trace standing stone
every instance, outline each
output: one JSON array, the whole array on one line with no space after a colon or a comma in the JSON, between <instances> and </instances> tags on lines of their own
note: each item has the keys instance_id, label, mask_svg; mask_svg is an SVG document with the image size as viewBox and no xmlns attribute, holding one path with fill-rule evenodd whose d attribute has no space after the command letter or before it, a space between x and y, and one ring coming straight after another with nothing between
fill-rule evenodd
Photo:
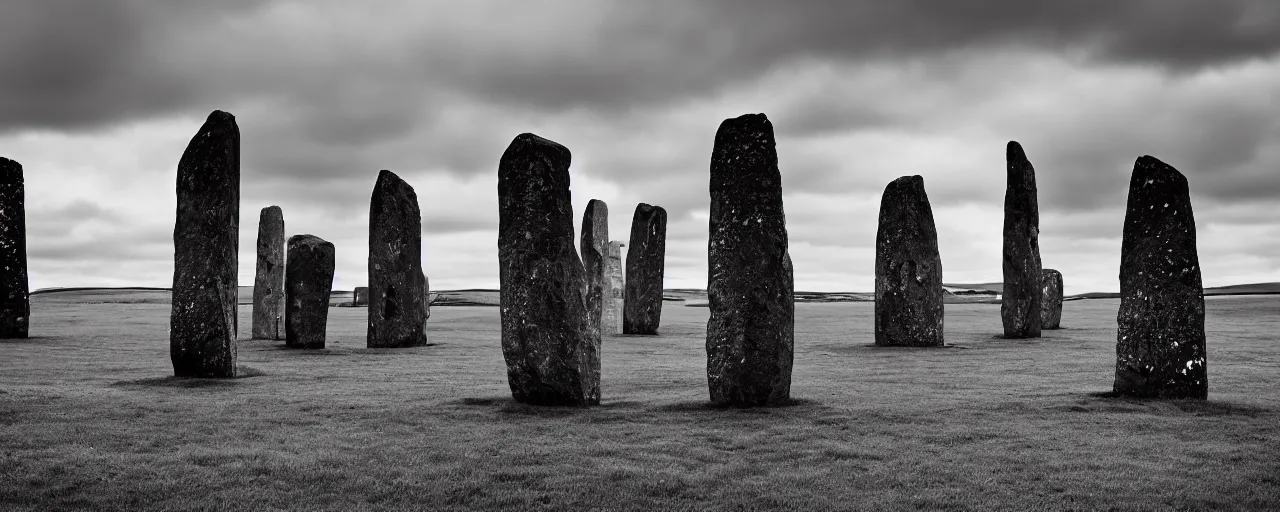
<instances>
[{"instance_id":1,"label":"standing stone","mask_svg":"<svg viewBox=\"0 0 1280 512\"><path fill-rule=\"evenodd\" d=\"M607 259L609 246L608 231L608 210L606 202L592 198L585 209L581 228L580 249L588 287L586 299L587 303L588 326L591 336L598 340L604 330L602 323L604 317L605 301L611 294L606 290L609 284L606 274Z\"/></svg>"},{"instance_id":2,"label":"standing stone","mask_svg":"<svg viewBox=\"0 0 1280 512\"><path fill-rule=\"evenodd\" d=\"M353 291L353 299L352 306L368 306L368 287L356 287Z\"/></svg>"},{"instance_id":3,"label":"standing stone","mask_svg":"<svg viewBox=\"0 0 1280 512\"><path fill-rule=\"evenodd\" d=\"M709 275L708 292L710 316L707 329L708 377L711 402L718 405L753 406L789 403L793 355L794 308L793 271L789 255L780 177L772 125L764 114L751 114L723 121L716 134L710 169Z\"/></svg>"},{"instance_id":4,"label":"standing stone","mask_svg":"<svg viewBox=\"0 0 1280 512\"><path fill-rule=\"evenodd\" d=\"M383 169L379 174L372 194L370 210L368 276L369 290L367 344L369 348L413 347L426 344L427 298L428 291L421 260L421 217L416 194L413 188L392 172Z\"/></svg>"},{"instance_id":5,"label":"standing stone","mask_svg":"<svg viewBox=\"0 0 1280 512\"><path fill-rule=\"evenodd\" d=\"M591 336L587 313L587 282L583 267L574 246L573 221L568 169L572 155L566 147L530 133L524 133L515 138L501 157L498 175L499 214L500 220L498 243L500 270L502 344L510 388L516 401L544 405L597 405L600 399L600 375L599 338Z\"/></svg>"},{"instance_id":6,"label":"standing stone","mask_svg":"<svg viewBox=\"0 0 1280 512\"><path fill-rule=\"evenodd\" d=\"M1174 168L1150 156L1143 156L1136 161L1130 183L1123 234L1120 271L1121 303L1118 311L1117 356L1114 390L1116 394L1147 398L1177 399L1182 398L1206 399L1208 391L1203 290L1197 250L1195 222L1186 178Z\"/></svg>"},{"instance_id":7,"label":"standing stone","mask_svg":"<svg viewBox=\"0 0 1280 512\"><path fill-rule=\"evenodd\" d=\"M633 215L630 244L626 262L626 274L631 277L626 281L624 307L623 332L627 334L637 334L656 335L659 327L663 301L663 283L665 260L665 245L667 218L665 209L640 202Z\"/></svg>"},{"instance_id":8,"label":"standing stone","mask_svg":"<svg viewBox=\"0 0 1280 512\"><path fill-rule=\"evenodd\" d=\"M1042 329L1051 330L1060 329L1060 325L1063 303L1063 277L1059 271L1052 269L1042 269L1042 302L1041 307L1042 315Z\"/></svg>"},{"instance_id":9,"label":"standing stone","mask_svg":"<svg viewBox=\"0 0 1280 512\"><path fill-rule=\"evenodd\" d=\"M1004 209L1003 288L1001 313L1005 338L1033 338L1041 336L1041 261L1038 244L1039 222L1037 191L1034 169L1018 142L1010 141L1007 146L1007 184Z\"/></svg>"},{"instance_id":10,"label":"standing stone","mask_svg":"<svg viewBox=\"0 0 1280 512\"><path fill-rule=\"evenodd\" d=\"M234 116L223 111L213 111L188 145L179 163L177 173L177 202L174 241L175 260L172 293L170 336L171 357L176 377L236 377L237 299L238 294L237 271L240 168L239 162L240 134Z\"/></svg>"},{"instance_id":11,"label":"standing stone","mask_svg":"<svg viewBox=\"0 0 1280 512\"><path fill-rule=\"evenodd\" d=\"M18 162L0 157L0 265L3 269L0 279L0 338L28 338L30 312L25 229L25 191L23 169Z\"/></svg>"},{"instance_id":12,"label":"standing stone","mask_svg":"<svg viewBox=\"0 0 1280 512\"><path fill-rule=\"evenodd\" d=\"M253 304L252 339L279 339L279 318L283 314L284 296L284 285L285 231L282 210L277 206L269 206L261 210L257 242L257 260Z\"/></svg>"},{"instance_id":13,"label":"standing stone","mask_svg":"<svg viewBox=\"0 0 1280 512\"><path fill-rule=\"evenodd\" d=\"M324 348L330 297L335 267L335 248L331 243L312 235L296 235L289 238L288 245L286 279L286 346L292 348L315 349Z\"/></svg>"},{"instance_id":14,"label":"standing stone","mask_svg":"<svg viewBox=\"0 0 1280 512\"><path fill-rule=\"evenodd\" d=\"M934 219L922 177L917 175L898 178L885 187L880 208L875 269L875 345L883 346L941 347L944 343L943 329L944 317L942 271Z\"/></svg>"},{"instance_id":15,"label":"standing stone","mask_svg":"<svg viewBox=\"0 0 1280 512\"><path fill-rule=\"evenodd\" d=\"M604 289L605 296L603 300L604 311L603 312L602 329L610 334L616 335L623 333L623 314L625 303L623 295L625 286L621 248L626 246L619 241L612 241L608 243L606 265L606 285Z\"/></svg>"}]
</instances>

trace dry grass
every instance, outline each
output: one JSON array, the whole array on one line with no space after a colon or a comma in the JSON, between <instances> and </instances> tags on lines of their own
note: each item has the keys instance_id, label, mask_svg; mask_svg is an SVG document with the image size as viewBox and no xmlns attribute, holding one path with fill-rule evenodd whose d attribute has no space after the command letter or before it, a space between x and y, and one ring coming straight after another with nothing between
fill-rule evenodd
<instances>
[{"instance_id":1,"label":"dry grass","mask_svg":"<svg viewBox=\"0 0 1280 512\"><path fill-rule=\"evenodd\" d=\"M662 337L611 337L604 348L604 405L593 409L533 408L510 403L499 343L496 307L435 308L430 322L434 346L391 350L364 349L364 309L332 308L327 350L307 352L282 350L278 342L242 341L240 360L253 376L227 381L169 379L166 306L154 304L76 304L35 299L31 340L0 341L0 509L418 509L791 510L1274 509L1280 502L1280 341L1276 341L1278 297L1233 297L1208 299L1210 398L1209 402L1141 402L1093 396L1111 388L1116 300L1068 302L1061 330L1037 341L1000 340L998 305L947 305L948 349L872 348L870 303L798 304L793 406L769 410L708 409L703 338L707 310L667 302ZM249 309L241 308L242 332L248 333Z\"/></svg>"}]
</instances>

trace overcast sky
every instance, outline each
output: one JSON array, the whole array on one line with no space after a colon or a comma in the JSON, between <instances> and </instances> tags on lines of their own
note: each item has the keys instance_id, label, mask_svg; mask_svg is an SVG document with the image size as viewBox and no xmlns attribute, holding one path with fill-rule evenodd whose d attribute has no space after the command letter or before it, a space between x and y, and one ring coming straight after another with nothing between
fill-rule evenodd
<instances>
[{"instance_id":1,"label":"overcast sky","mask_svg":"<svg viewBox=\"0 0 1280 512\"><path fill-rule=\"evenodd\" d=\"M872 291L877 213L882 188L897 176L921 174L933 206L946 282L1000 281L1005 142L1021 141L1038 174L1043 266L1063 271L1067 293L1116 290L1127 179L1138 156L1150 154L1180 169L1190 180L1205 286L1280 280L1280 2L1273 0L1018 0L776 1L770 0L346 1L64 0L8 0L0 4L0 154L25 166L30 286L170 286L176 165L187 143L213 108L233 112L242 131L240 284L252 285L258 212L268 204L282 206L288 234L312 233L336 244L337 290L365 284L369 196L380 168L393 170L415 187L423 210L424 264L433 289L498 286L496 164L515 135L531 131L570 148L575 224L591 197L608 202L611 237L625 242L636 203L660 204L669 214L665 287L705 287L709 165L715 131L722 119L762 111L775 127L797 291Z\"/></svg>"}]
</instances>

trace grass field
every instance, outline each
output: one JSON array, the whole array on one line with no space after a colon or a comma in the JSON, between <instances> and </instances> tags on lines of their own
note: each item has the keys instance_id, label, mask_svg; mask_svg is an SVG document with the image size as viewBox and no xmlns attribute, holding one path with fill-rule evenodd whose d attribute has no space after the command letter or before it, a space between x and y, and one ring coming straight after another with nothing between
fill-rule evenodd
<instances>
[{"instance_id":1,"label":"grass field","mask_svg":"<svg viewBox=\"0 0 1280 512\"><path fill-rule=\"evenodd\" d=\"M279 342L241 341L240 362L251 376L227 381L173 380L168 354L167 304L84 303L34 296L31 340L0 340L0 509L341 510L386 509L809 510L1071 510L1278 509L1280 500L1280 296L1208 298L1210 398L1207 402L1149 402L1102 398L1112 379L1117 300L1083 300L1066 303L1062 329L1035 341L1001 340L998 304L948 304L945 330L950 349L871 348L873 303L798 303L793 406L766 410L711 409L707 404L704 339L707 309L667 302L660 337L607 337L603 351L603 404L595 409L533 408L511 403L499 343L497 307L434 307L429 327L434 346L409 349L364 349L365 308L330 308L328 350L285 351ZM240 307L241 333L249 332L250 308Z\"/></svg>"}]
</instances>

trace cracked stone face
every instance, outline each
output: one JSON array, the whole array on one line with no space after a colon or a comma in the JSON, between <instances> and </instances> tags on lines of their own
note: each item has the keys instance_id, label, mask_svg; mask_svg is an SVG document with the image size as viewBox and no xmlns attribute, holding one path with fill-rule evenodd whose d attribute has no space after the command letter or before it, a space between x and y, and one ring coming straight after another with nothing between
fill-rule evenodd
<instances>
[{"instance_id":1,"label":"cracked stone face","mask_svg":"<svg viewBox=\"0 0 1280 512\"><path fill-rule=\"evenodd\" d=\"M1041 261L1038 243L1039 216L1035 171L1019 143L1011 141L1007 146L1007 185L1004 204L1003 287L1001 314L1005 338L1035 338L1041 336L1041 269Z\"/></svg>"},{"instance_id":2,"label":"cracked stone face","mask_svg":"<svg viewBox=\"0 0 1280 512\"><path fill-rule=\"evenodd\" d=\"M794 304L793 275L782 198L781 180L772 124L764 114L750 114L723 121L716 133L710 168L710 210L708 260L708 294L710 315L707 328L708 381L712 404L749 407L789 403L794 341Z\"/></svg>"},{"instance_id":3,"label":"cracked stone face","mask_svg":"<svg viewBox=\"0 0 1280 512\"><path fill-rule=\"evenodd\" d=\"M429 314L428 284L422 267L421 216L416 193L412 187L391 171L384 170L379 173L371 198L369 232L368 275L368 315L367 346L371 348L387 348L420 346L427 343L426 325Z\"/></svg>"},{"instance_id":4,"label":"cracked stone face","mask_svg":"<svg viewBox=\"0 0 1280 512\"><path fill-rule=\"evenodd\" d=\"M282 211L278 206L269 206L261 210L257 240L257 261L253 294L252 335L253 339L279 339L280 335L278 319L284 314L285 229Z\"/></svg>"},{"instance_id":5,"label":"cracked stone face","mask_svg":"<svg viewBox=\"0 0 1280 512\"><path fill-rule=\"evenodd\" d=\"M177 207L174 234L174 271L170 328L170 349L175 375L181 377L236 377L237 299L237 268L240 168L239 162L240 134L234 117L226 112L214 111L189 143L179 163L177 173Z\"/></svg>"},{"instance_id":6,"label":"cracked stone face","mask_svg":"<svg viewBox=\"0 0 1280 512\"><path fill-rule=\"evenodd\" d=\"M634 213L626 265L627 282L625 286L623 332L627 334L657 335L659 327L663 302L662 295L665 260L665 248L667 216L663 208L640 202Z\"/></svg>"},{"instance_id":7,"label":"cracked stone face","mask_svg":"<svg viewBox=\"0 0 1280 512\"><path fill-rule=\"evenodd\" d=\"M564 146L527 132L516 137L501 157L498 174L500 292L503 353L513 398L520 402L543 405L597 405L600 400L600 337L592 335L587 314L588 282L574 243L573 221L568 170L572 155Z\"/></svg>"},{"instance_id":8,"label":"cracked stone face","mask_svg":"<svg viewBox=\"0 0 1280 512\"><path fill-rule=\"evenodd\" d=\"M905 176L891 182L886 188L882 197L877 235L875 297L875 344L882 346L943 346L943 302L942 269L932 211L921 176Z\"/></svg>"},{"instance_id":9,"label":"cracked stone face","mask_svg":"<svg viewBox=\"0 0 1280 512\"><path fill-rule=\"evenodd\" d=\"M1196 230L1187 180L1177 169L1149 156L1137 159L1131 179L1124 223L1120 273L1121 303L1117 316L1117 357L1114 390L1117 394L1149 398L1207 398L1206 341L1204 327L1204 300L1196 240Z\"/></svg>"},{"instance_id":10,"label":"cracked stone face","mask_svg":"<svg viewBox=\"0 0 1280 512\"><path fill-rule=\"evenodd\" d=\"M288 244L287 264L285 280L286 296L285 327L286 346L290 348L317 349L325 347L327 320L335 266L335 249L333 244L315 236L303 234L290 237Z\"/></svg>"}]
</instances>

